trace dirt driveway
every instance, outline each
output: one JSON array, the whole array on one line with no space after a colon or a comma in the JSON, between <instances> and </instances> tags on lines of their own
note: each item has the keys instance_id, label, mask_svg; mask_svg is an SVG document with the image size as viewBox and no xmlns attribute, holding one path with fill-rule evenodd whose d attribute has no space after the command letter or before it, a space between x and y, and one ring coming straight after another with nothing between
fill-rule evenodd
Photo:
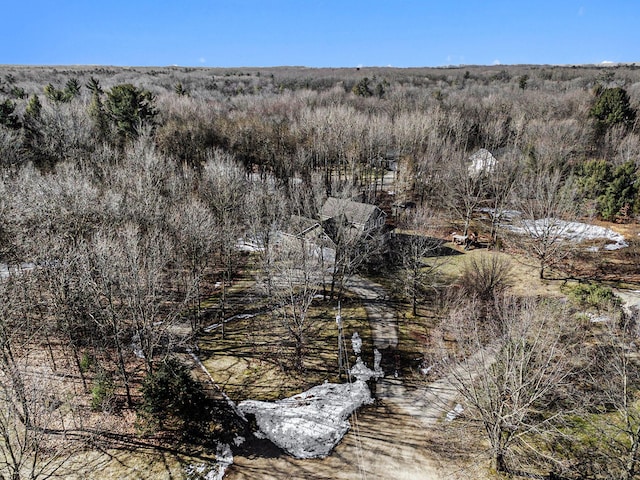
<instances>
[{"instance_id":1,"label":"dirt driveway","mask_svg":"<svg viewBox=\"0 0 640 480\"><path fill-rule=\"evenodd\" d=\"M247 457L237 453L234 457L234 465L230 467L225 478L230 480L247 479L350 479L400 479L431 480L449 478L436 460L428 455L423 427L410 416L402 413L381 401L376 405L365 409L351 418L352 428L328 458L316 460L299 460L285 455L275 449L266 448L259 453Z\"/></svg>"}]
</instances>

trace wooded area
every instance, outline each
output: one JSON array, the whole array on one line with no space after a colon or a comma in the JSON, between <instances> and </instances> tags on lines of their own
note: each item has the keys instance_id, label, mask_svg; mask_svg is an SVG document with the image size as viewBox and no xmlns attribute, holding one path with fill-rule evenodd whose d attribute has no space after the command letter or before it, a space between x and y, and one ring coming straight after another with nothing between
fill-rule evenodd
<instances>
[{"instance_id":1,"label":"wooded area","mask_svg":"<svg viewBox=\"0 0 640 480\"><path fill-rule=\"evenodd\" d=\"M261 312L242 348L277 365L299 387L341 374L335 365L316 367L316 347L339 302L353 309L359 304L348 283L359 274L383 282L398 317L427 333L411 338L411 355L399 347L382 355L385 368L406 373L437 359L432 375L450 375L465 407L459 427L480 433L494 475L528 474L548 478L640 478L640 391L637 310L623 310L610 287L635 289L639 282L637 225L640 212L640 127L636 113L640 102L640 69L633 65L597 67L512 66L406 69L235 68L0 67L0 322L0 478L43 478L83 471L80 453L111 446L112 434L147 439L156 447L186 443L207 450L247 428L211 387L194 373L190 355L225 337L225 320L232 315ZM571 238L576 220L628 231L615 251L597 240L580 247ZM551 297L514 294L514 263L535 267L537 280L563 289ZM322 212L330 197L380 207L362 227L345 207L324 219ZM490 249L449 276L443 266L451 255L464 256L467 249ZM233 304L232 293L241 281L256 282L258 294L249 305ZM449 244L453 232L464 237L463 245ZM220 326L213 337L206 328L215 322ZM417 363L414 349L425 353Z\"/></svg>"}]
</instances>

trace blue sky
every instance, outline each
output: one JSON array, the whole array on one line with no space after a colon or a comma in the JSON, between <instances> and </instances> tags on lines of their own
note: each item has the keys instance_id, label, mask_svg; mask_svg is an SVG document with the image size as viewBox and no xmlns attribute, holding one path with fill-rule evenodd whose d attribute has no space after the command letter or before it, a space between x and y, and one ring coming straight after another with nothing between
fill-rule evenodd
<instances>
[{"instance_id":1,"label":"blue sky","mask_svg":"<svg viewBox=\"0 0 640 480\"><path fill-rule=\"evenodd\" d=\"M3 2L0 35L0 64L35 64L60 65L83 64L146 66L180 65L209 67L302 65L313 67L392 66L397 67L421 66L515 64L573 64L640 61L640 0L543 0L529 1L507 0L341 0L112 0L23 0Z\"/></svg>"}]
</instances>

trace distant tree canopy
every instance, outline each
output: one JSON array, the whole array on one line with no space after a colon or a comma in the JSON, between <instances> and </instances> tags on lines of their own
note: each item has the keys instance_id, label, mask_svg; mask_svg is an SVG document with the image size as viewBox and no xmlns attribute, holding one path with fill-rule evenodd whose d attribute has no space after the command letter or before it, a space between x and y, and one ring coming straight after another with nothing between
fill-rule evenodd
<instances>
[{"instance_id":1,"label":"distant tree canopy","mask_svg":"<svg viewBox=\"0 0 640 480\"><path fill-rule=\"evenodd\" d=\"M372 91L371 85L371 81L368 77L364 77L354 85L351 91L357 96L366 97L370 97L375 96L379 98L382 98L386 92L386 89L389 85L386 80L381 81L376 84ZM375 81L375 76L372 80Z\"/></svg>"}]
</instances>

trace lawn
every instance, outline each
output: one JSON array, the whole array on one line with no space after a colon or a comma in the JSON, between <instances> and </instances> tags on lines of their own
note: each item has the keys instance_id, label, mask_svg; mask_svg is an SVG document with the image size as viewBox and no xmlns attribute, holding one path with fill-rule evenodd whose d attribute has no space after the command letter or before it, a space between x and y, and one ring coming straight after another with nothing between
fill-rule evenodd
<instances>
[{"instance_id":1,"label":"lawn","mask_svg":"<svg viewBox=\"0 0 640 480\"><path fill-rule=\"evenodd\" d=\"M326 381L338 383L338 332L335 318L337 311L333 303L319 299L312 305L309 314L311 325L307 335L308 343L304 361L305 370L300 372L293 369L293 347L285 329L271 311L264 311L250 317L240 316L225 325L224 337L219 329L202 336L199 341L200 357L217 384L236 402L246 399L273 400L289 396ZM347 349L352 348L349 339L357 331L363 340L363 359L371 366L372 354L369 326L364 309L357 299L347 299L342 305L343 328ZM355 357L351 354L350 361L355 361Z\"/></svg>"}]
</instances>

